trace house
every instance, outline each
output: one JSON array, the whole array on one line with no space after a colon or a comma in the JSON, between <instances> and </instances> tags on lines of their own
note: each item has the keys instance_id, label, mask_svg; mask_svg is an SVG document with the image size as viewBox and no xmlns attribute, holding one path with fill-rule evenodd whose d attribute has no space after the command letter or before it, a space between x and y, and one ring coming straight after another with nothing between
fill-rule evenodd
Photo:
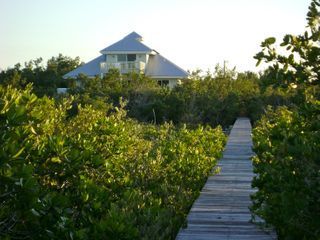
<instances>
[{"instance_id":1,"label":"house","mask_svg":"<svg viewBox=\"0 0 320 240\"><path fill-rule=\"evenodd\" d=\"M75 78L80 74L84 74L89 77L93 77L98 75L102 77L108 73L109 69L114 68L118 69L121 74L132 72L142 73L151 78L156 80L161 85L166 85L171 88L175 86L179 81L188 77L188 73L164 57L155 50L142 43L142 37L134 31L119 41L105 48L100 51L101 55L85 64L64 75L64 78Z\"/></svg>"}]
</instances>

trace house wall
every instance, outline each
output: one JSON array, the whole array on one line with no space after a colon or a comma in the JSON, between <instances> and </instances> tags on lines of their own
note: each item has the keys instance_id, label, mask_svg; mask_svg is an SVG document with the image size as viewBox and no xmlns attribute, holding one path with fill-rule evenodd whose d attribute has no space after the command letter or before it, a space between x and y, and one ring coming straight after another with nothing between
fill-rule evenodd
<instances>
[{"instance_id":1,"label":"house wall","mask_svg":"<svg viewBox=\"0 0 320 240\"><path fill-rule=\"evenodd\" d=\"M169 84L167 86L171 89L175 87L178 83L179 80L177 79L171 79L165 78L163 79L154 79L158 82L159 81L169 81Z\"/></svg>"},{"instance_id":2,"label":"house wall","mask_svg":"<svg viewBox=\"0 0 320 240\"><path fill-rule=\"evenodd\" d=\"M170 89L174 88L177 84L177 81L179 80L175 79L169 79L169 87Z\"/></svg>"},{"instance_id":3,"label":"house wall","mask_svg":"<svg viewBox=\"0 0 320 240\"><path fill-rule=\"evenodd\" d=\"M115 54L108 54L107 57L107 62L110 63L116 63L117 61L117 55ZM137 61L141 61L142 62L147 63L148 58L147 54L137 54Z\"/></svg>"},{"instance_id":4,"label":"house wall","mask_svg":"<svg viewBox=\"0 0 320 240\"><path fill-rule=\"evenodd\" d=\"M142 62L147 63L147 55L145 54L137 54L137 61L141 61Z\"/></svg>"}]
</instances>

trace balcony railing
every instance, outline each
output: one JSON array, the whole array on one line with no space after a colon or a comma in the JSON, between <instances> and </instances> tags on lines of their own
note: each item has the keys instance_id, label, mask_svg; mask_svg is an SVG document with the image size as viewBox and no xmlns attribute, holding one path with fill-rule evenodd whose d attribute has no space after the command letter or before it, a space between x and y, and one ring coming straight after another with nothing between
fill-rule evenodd
<instances>
[{"instance_id":1,"label":"balcony railing","mask_svg":"<svg viewBox=\"0 0 320 240\"><path fill-rule=\"evenodd\" d=\"M145 63L140 61L136 61L132 62L118 62L114 63L102 62L100 64L100 70L102 74L106 73L111 69L118 69L120 72L121 73L137 72L139 73L144 72L145 68Z\"/></svg>"}]
</instances>

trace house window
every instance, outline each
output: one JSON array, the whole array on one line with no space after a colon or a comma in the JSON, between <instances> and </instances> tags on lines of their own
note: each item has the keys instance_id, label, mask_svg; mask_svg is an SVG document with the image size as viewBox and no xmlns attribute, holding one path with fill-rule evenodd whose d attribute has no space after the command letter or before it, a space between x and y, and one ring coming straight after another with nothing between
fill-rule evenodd
<instances>
[{"instance_id":1,"label":"house window","mask_svg":"<svg viewBox=\"0 0 320 240\"><path fill-rule=\"evenodd\" d=\"M136 54L127 54L127 61L136 61Z\"/></svg>"},{"instance_id":2,"label":"house window","mask_svg":"<svg viewBox=\"0 0 320 240\"><path fill-rule=\"evenodd\" d=\"M132 62L136 61L136 54L118 54L117 57L117 61L120 62Z\"/></svg>"},{"instance_id":3,"label":"house window","mask_svg":"<svg viewBox=\"0 0 320 240\"><path fill-rule=\"evenodd\" d=\"M127 58L126 54L118 54L117 57L117 61L120 62L126 62L126 56Z\"/></svg>"},{"instance_id":4,"label":"house window","mask_svg":"<svg viewBox=\"0 0 320 240\"><path fill-rule=\"evenodd\" d=\"M158 80L158 84L161 86L168 86L169 84L169 80Z\"/></svg>"}]
</instances>

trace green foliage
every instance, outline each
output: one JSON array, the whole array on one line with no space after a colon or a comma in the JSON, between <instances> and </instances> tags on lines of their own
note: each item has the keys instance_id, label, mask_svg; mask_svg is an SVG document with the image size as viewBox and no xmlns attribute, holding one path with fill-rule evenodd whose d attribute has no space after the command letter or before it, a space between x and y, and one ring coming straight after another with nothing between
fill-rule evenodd
<instances>
[{"instance_id":1,"label":"green foliage","mask_svg":"<svg viewBox=\"0 0 320 240\"><path fill-rule=\"evenodd\" d=\"M320 52L319 42L320 38L320 13L319 8L320 4L320 0L312 0L310 5L308 15L307 13L308 28L303 34L296 36L287 34L280 45L285 53L286 54L279 54L274 45L276 39L272 37L267 39L261 44L262 50L254 58L258 60L257 65L262 61L273 64L269 68L269 80L277 79L277 84L280 85L291 86L296 87L296 84L300 84L304 83L309 84L319 84L320 74L320 60L319 56Z\"/></svg>"},{"instance_id":2,"label":"green foliage","mask_svg":"<svg viewBox=\"0 0 320 240\"><path fill-rule=\"evenodd\" d=\"M197 126L199 124L208 124L212 126L220 125L227 127L233 123L238 115L249 116L248 106L253 104L260 95L258 76L250 72L241 73L237 74L235 69L230 70L225 67L221 68L218 64L213 75L209 72L204 76L200 76L200 71L194 72L191 79L185 79L182 84L177 86L172 90L158 86L155 81L144 76L136 74L126 75L120 75L119 72L110 72L102 79L98 77L94 78L89 78L85 76L80 76L77 83L69 92L72 94L77 94L76 101L82 104L91 104L100 110L104 103L118 105L120 97L125 99L129 102L126 107L129 117L134 118L140 121L149 123L151 122L159 124L171 121L176 124L185 124Z\"/></svg>"},{"instance_id":3,"label":"green foliage","mask_svg":"<svg viewBox=\"0 0 320 240\"><path fill-rule=\"evenodd\" d=\"M191 124L208 124L213 126L220 125L226 127L232 124L239 115L244 116L248 116L249 114L247 106L248 106L250 102L255 101L255 97L259 96L260 92L258 82L258 78L255 74L248 72L236 74L234 71L223 69L217 66L215 73L213 75L209 73L203 77L196 77L175 88L171 93L171 96L175 96L171 103L177 99L179 99L179 106L171 110L174 112L176 108L180 114L180 119L176 120L176 122L183 122Z\"/></svg>"},{"instance_id":4,"label":"green foliage","mask_svg":"<svg viewBox=\"0 0 320 240\"><path fill-rule=\"evenodd\" d=\"M0 85L6 86L11 85L17 88L24 89L27 84L32 83L34 93L38 96L53 96L57 99L62 97L56 95L56 87L69 87L68 93L74 96L73 108L69 112L77 113L77 105L91 105L95 109L107 112L111 105L118 106L120 98L127 101L126 109L129 117L136 119L141 122L161 124L167 122L172 122L176 124L185 124L197 126L199 124L208 124L212 126L222 125L224 127L229 127L239 115L252 117L254 121L264 112L265 106L269 104L268 99L260 94L261 82L256 74L250 72L238 73L233 69L229 69L225 66L216 65L214 73L207 72L203 77L200 70L191 73L190 79L183 80L181 84L172 90L158 85L156 81L141 74L134 73L122 74L116 69L111 69L102 79L98 76L91 78L80 74L77 79L62 79L63 75L79 65L79 58L72 59L61 55L48 59L46 67L43 67L41 58L25 64L23 69L19 63L13 68L0 72Z\"/></svg>"},{"instance_id":5,"label":"green foliage","mask_svg":"<svg viewBox=\"0 0 320 240\"><path fill-rule=\"evenodd\" d=\"M320 190L320 168L319 155L320 143L319 132L320 128L319 119L320 115L319 76L319 54L320 26L319 21L320 17L319 10L320 4L319 0L313 0L309 8L308 17L308 30L301 36L286 35L281 46L290 52L286 55L280 55L272 45L276 41L272 38L268 39L262 44L263 50L255 56L259 61L263 60L273 64L268 70L262 82L263 86L263 91L267 92L271 89L287 107L280 107L275 110L269 109L259 122L253 132L254 150L257 155L253 160L256 175L252 184L259 189L252 197L253 201L252 212L265 219L268 224L272 224L277 231L279 239L319 239L320 233L320 210L319 206ZM273 88L280 85L281 87Z\"/></svg>"},{"instance_id":6,"label":"green foliage","mask_svg":"<svg viewBox=\"0 0 320 240\"><path fill-rule=\"evenodd\" d=\"M36 95L41 96L45 95L50 96L54 96L56 93L56 87L67 87L68 85L66 81L62 77L62 76L80 65L80 60L78 56L74 59L59 54L57 57L53 57L47 61L45 68L42 63L43 59L40 58L26 62L24 68L21 68L21 64L17 64L12 68L7 69L0 72L0 84L5 86L10 85L16 88L24 89L28 84L33 83L33 90Z\"/></svg>"},{"instance_id":7,"label":"green foliage","mask_svg":"<svg viewBox=\"0 0 320 240\"><path fill-rule=\"evenodd\" d=\"M220 128L200 127L190 130L184 127L177 128L170 124L156 126L141 124L127 118L124 110L125 102L120 101L119 107L108 106L108 116L104 111L96 110L90 106L78 106L78 113L71 117L69 113L73 99L62 100L58 103L46 97L40 98L33 94L30 86L25 90L18 90L10 87L0 87L0 127L1 131L0 166L0 237L6 239L26 238L55 239L174 239L187 213L220 154L226 139Z\"/></svg>"},{"instance_id":8,"label":"green foliage","mask_svg":"<svg viewBox=\"0 0 320 240\"><path fill-rule=\"evenodd\" d=\"M320 148L319 118L320 110L320 101L307 103L299 113L295 111L291 111L286 108L280 108L275 111L268 111L266 115L258 122L257 127L253 130L254 150L257 155L253 160L255 173L259 174L254 178L253 185L259 189L257 193L253 195L253 212L264 218L269 223L275 226L280 239L317 239L320 235L320 209L319 205L320 187L320 164L319 160Z\"/></svg>"}]
</instances>

